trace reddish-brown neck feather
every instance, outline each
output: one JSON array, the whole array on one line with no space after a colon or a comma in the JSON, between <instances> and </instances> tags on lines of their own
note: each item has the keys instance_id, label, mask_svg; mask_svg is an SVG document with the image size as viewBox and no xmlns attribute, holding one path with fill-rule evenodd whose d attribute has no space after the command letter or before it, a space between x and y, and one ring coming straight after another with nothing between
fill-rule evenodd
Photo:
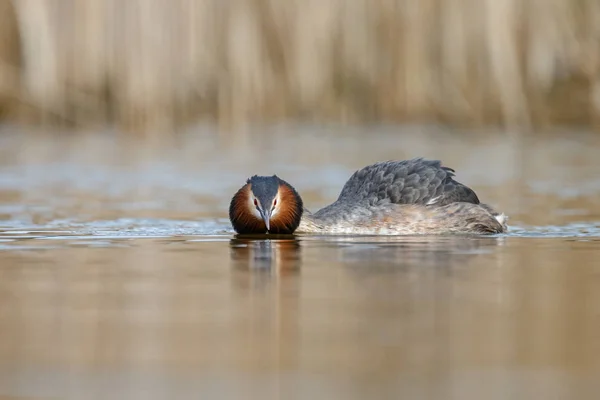
<instances>
[{"instance_id":1,"label":"reddish-brown neck feather","mask_svg":"<svg viewBox=\"0 0 600 400\"><path fill-rule=\"evenodd\" d=\"M280 198L279 210L270 222L270 233L293 233L299 225L303 210L302 200L298 194L289 184L282 182L279 188L279 200Z\"/></svg>"},{"instance_id":2,"label":"reddish-brown neck feather","mask_svg":"<svg viewBox=\"0 0 600 400\"><path fill-rule=\"evenodd\" d=\"M266 226L263 220L255 216L248 208L250 192L250 184L245 184L234 196L230 204L229 213L230 220L236 232L243 234L261 234L267 232Z\"/></svg>"}]
</instances>

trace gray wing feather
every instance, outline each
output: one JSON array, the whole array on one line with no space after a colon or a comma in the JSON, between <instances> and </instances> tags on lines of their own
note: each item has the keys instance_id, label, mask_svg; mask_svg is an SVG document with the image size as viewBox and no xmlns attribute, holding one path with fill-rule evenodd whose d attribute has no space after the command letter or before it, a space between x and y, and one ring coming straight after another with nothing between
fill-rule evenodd
<instances>
[{"instance_id":1,"label":"gray wing feather","mask_svg":"<svg viewBox=\"0 0 600 400\"><path fill-rule=\"evenodd\" d=\"M479 204L479 199L472 189L454 180L454 169L442 166L440 160L427 160L420 158L402 161L389 161L373 164L355 172L344 186L338 198L337 203L360 203L374 205L389 203L402 204L433 204L441 206L456 202L463 202Z\"/></svg>"}]
</instances>

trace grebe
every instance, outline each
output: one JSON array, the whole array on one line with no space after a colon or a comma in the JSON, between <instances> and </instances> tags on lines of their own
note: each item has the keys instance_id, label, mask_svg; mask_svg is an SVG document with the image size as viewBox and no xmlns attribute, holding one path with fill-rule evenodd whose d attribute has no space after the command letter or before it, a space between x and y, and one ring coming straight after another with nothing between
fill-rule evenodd
<instances>
[{"instance_id":1,"label":"grebe","mask_svg":"<svg viewBox=\"0 0 600 400\"><path fill-rule=\"evenodd\" d=\"M417 158L411 160L378 162L355 172L345 184L337 200L333 203L313 213L305 209L301 197L290 184L276 176L251 176L232 198L229 210L229 217L235 231L240 234L262 234L266 233L283 234L298 233L386 235L448 234L454 233L473 234L493 234L507 231L506 216L481 203L473 190L453 179L455 170L442 166L440 161Z\"/></svg>"}]
</instances>

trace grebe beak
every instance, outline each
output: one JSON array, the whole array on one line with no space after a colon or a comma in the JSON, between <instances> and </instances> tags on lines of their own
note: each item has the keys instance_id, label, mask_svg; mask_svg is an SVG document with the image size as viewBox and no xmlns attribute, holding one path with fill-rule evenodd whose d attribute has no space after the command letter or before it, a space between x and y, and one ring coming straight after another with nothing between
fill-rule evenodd
<instances>
[{"instance_id":1,"label":"grebe beak","mask_svg":"<svg viewBox=\"0 0 600 400\"><path fill-rule=\"evenodd\" d=\"M268 232L270 229L270 222L271 212L269 211L264 211L261 209L259 209L259 211L264 222L267 230Z\"/></svg>"}]
</instances>

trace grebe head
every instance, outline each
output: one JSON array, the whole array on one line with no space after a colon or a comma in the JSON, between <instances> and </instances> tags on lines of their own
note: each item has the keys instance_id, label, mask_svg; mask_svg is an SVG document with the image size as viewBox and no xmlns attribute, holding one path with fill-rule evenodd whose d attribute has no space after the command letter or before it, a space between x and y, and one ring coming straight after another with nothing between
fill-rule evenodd
<instances>
[{"instance_id":1,"label":"grebe head","mask_svg":"<svg viewBox=\"0 0 600 400\"><path fill-rule=\"evenodd\" d=\"M303 210L302 200L294 188L286 182L274 175L269 177L256 175L247 180L246 184L235 194L230 203L229 214L230 220L236 232L242 234L276 233L285 234L293 233L299 225Z\"/></svg>"}]
</instances>

